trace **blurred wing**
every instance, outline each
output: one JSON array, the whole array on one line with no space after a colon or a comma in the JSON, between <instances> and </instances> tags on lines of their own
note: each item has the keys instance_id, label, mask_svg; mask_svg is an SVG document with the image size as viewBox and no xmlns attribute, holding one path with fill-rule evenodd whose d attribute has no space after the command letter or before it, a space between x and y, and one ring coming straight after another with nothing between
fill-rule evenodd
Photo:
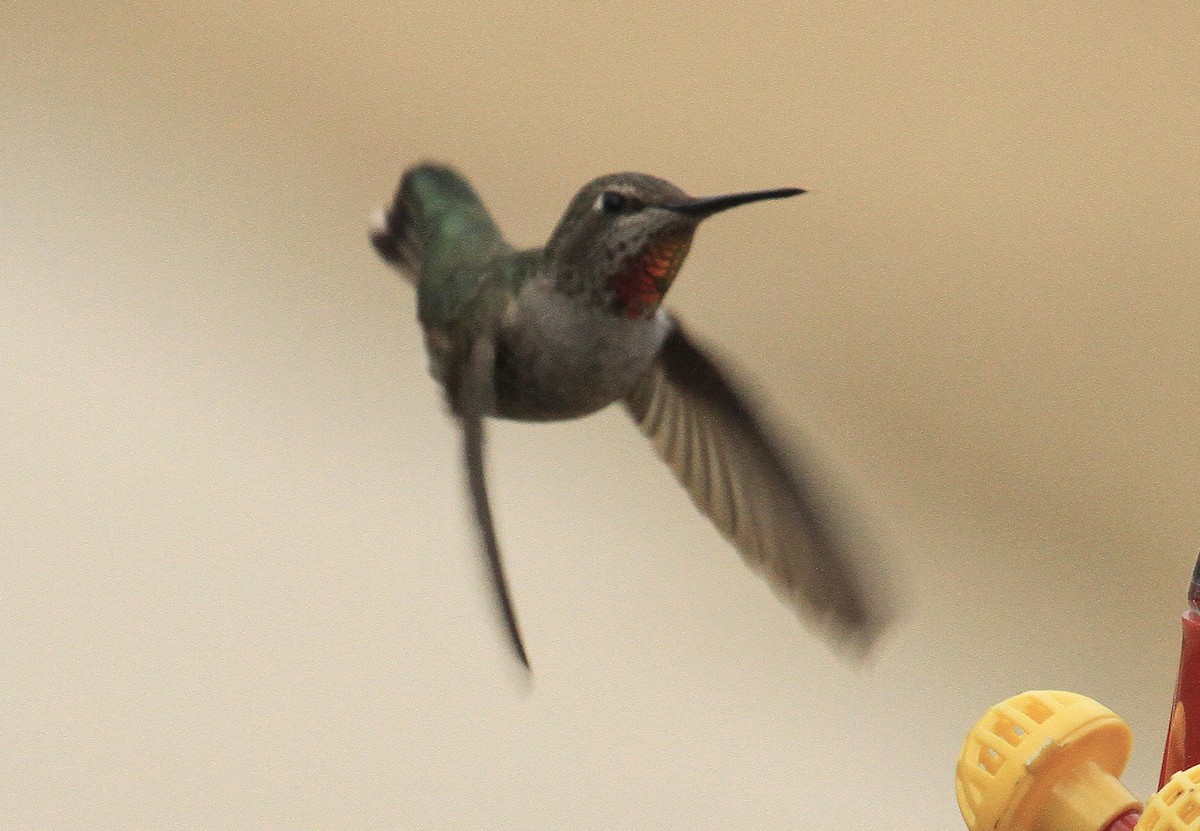
<instances>
[{"instance_id":1,"label":"blurred wing","mask_svg":"<svg viewBox=\"0 0 1200 831\"><path fill-rule=\"evenodd\" d=\"M459 383L456 405L463 429L464 455L473 509L486 555L498 610L514 651L524 667L529 669L529 661L525 651L506 583L487 492L483 450L484 439L483 418L490 409L493 395L494 355L494 343L490 337L477 337L470 346L465 368Z\"/></svg>"},{"instance_id":2,"label":"blurred wing","mask_svg":"<svg viewBox=\"0 0 1200 831\"><path fill-rule=\"evenodd\" d=\"M755 416L710 359L697 348L676 322L653 368L625 400L626 408L688 491L694 502L736 546L751 567L764 575L776 593L838 640L849 639L868 644L882 618L869 601L865 584L832 541L828 521L819 512L811 496L812 484L790 468Z\"/></svg>"}]
</instances>

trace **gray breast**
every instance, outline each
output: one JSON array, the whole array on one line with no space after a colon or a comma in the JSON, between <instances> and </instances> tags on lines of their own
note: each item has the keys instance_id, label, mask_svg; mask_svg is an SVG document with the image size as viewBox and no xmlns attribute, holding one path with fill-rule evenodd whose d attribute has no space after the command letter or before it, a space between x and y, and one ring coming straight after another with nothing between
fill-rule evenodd
<instances>
[{"instance_id":1,"label":"gray breast","mask_svg":"<svg viewBox=\"0 0 1200 831\"><path fill-rule=\"evenodd\" d=\"M526 286L505 314L497 349L496 390L498 416L526 420L559 420L586 415L624 397L649 368L670 329L670 319L663 310L647 320L620 318L606 309L586 305L557 293L547 281L536 281Z\"/></svg>"}]
</instances>

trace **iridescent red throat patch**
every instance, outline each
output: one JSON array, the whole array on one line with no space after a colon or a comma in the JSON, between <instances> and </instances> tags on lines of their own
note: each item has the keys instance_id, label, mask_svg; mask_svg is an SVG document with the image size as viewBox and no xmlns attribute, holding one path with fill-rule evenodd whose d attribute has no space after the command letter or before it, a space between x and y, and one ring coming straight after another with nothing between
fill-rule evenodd
<instances>
[{"instance_id":1,"label":"iridescent red throat patch","mask_svg":"<svg viewBox=\"0 0 1200 831\"><path fill-rule=\"evenodd\" d=\"M648 318L654 314L683 263L691 244L692 236L691 232L670 235L654 241L641 251L624 261L621 270L610 280L610 286L615 293L614 307L619 313L628 318Z\"/></svg>"}]
</instances>

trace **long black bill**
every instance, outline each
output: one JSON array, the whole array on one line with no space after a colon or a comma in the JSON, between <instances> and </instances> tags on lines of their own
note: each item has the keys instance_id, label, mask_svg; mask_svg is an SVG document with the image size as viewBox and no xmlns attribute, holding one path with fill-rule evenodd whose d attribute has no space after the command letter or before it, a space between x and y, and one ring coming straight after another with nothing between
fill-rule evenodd
<instances>
[{"instance_id":1,"label":"long black bill","mask_svg":"<svg viewBox=\"0 0 1200 831\"><path fill-rule=\"evenodd\" d=\"M704 217L735 207L756 201L786 198L805 193L804 189L794 188L781 188L711 197L691 198L678 203L664 206L668 209L686 215Z\"/></svg>"}]
</instances>

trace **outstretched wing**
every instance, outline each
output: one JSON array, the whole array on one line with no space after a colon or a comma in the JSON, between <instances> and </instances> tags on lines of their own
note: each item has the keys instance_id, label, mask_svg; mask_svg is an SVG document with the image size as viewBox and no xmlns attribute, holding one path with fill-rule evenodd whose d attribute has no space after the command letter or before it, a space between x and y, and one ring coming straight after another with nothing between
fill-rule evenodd
<instances>
[{"instance_id":1,"label":"outstretched wing","mask_svg":"<svg viewBox=\"0 0 1200 831\"><path fill-rule=\"evenodd\" d=\"M494 393L493 380L495 355L494 342L490 337L478 336L470 344L466 363L459 385L456 400L456 409L463 429L464 455L472 504L488 564L498 611L517 657L527 670L529 663L519 630L504 574L487 492L483 450L484 440L483 418L490 409Z\"/></svg>"},{"instance_id":2,"label":"outstretched wing","mask_svg":"<svg viewBox=\"0 0 1200 831\"><path fill-rule=\"evenodd\" d=\"M789 465L746 402L735 391L717 367L675 323L654 366L623 403L686 488L695 503L737 547L749 565L762 574L781 597L836 638L869 642L882 618L869 599L866 584L834 543L829 523L812 498L812 483Z\"/></svg>"}]
</instances>

